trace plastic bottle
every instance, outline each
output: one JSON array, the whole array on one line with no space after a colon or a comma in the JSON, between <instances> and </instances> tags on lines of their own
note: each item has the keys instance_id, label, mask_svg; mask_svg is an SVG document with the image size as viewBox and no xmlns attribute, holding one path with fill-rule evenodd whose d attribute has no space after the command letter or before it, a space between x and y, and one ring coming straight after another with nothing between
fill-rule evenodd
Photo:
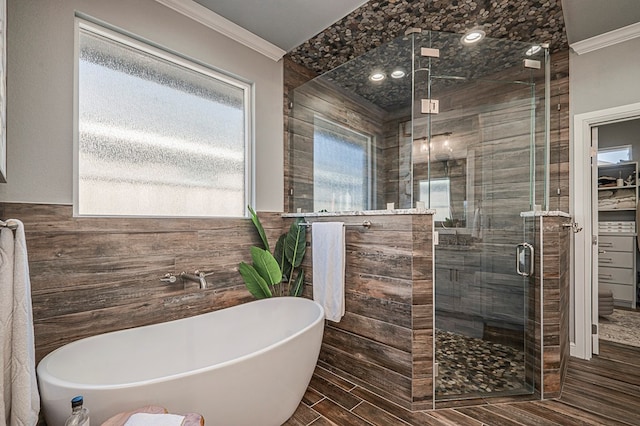
<instances>
[{"instance_id":1,"label":"plastic bottle","mask_svg":"<svg viewBox=\"0 0 640 426\"><path fill-rule=\"evenodd\" d=\"M71 401L72 413L65 422L65 426L90 426L89 410L85 407L83 407L83 396L75 396Z\"/></svg>"}]
</instances>

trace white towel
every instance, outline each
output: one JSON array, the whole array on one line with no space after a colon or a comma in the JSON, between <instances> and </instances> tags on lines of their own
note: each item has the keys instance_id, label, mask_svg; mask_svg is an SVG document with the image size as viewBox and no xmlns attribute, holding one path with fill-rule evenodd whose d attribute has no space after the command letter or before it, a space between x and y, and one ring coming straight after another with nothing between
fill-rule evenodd
<instances>
[{"instance_id":1,"label":"white towel","mask_svg":"<svg viewBox=\"0 0 640 426\"><path fill-rule=\"evenodd\" d=\"M328 320L339 322L345 312L345 228L343 222L314 222L312 226L312 248L313 270L313 292L314 300L321 304L325 311L325 316Z\"/></svg>"},{"instance_id":2,"label":"white towel","mask_svg":"<svg viewBox=\"0 0 640 426\"><path fill-rule=\"evenodd\" d=\"M3 396L0 402L0 418L9 426L33 425L37 424L40 405L40 399L37 386L35 367L35 350L30 283L24 227L21 221L9 219L7 223L16 226L15 232L4 226L0 231L0 340L2 344L0 356L0 366L3 370L0 380L0 392Z\"/></svg>"},{"instance_id":3,"label":"white towel","mask_svg":"<svg viewBox=\"0 0 640 426\"><path fill-rule=\"evenodd\" d=\"M184 423L185 416L170 414L135 413L129 417L124 426L180 426Z\"/></svg>"}]
</instances>

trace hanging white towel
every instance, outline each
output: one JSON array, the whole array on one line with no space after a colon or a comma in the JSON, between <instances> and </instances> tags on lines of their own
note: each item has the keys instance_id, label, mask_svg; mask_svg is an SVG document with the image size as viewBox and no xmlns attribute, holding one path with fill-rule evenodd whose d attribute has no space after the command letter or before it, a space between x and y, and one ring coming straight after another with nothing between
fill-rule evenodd
<instances>
[{"instance_id":1,"label":"hanging white towel","mask_svg":"<svg viewBox=\"0 0 640 426\"><path fill-rule=\"evenodd\" d=\"M0 338L2 342L1 365L4 373L0 377L0 391L3 397L0 401L0 418L4 419L6 425L17 426L36 425L40 407L40 399L37 387L35 367L35 352L31 294L25 235L22 222L8 219L7 223L16 226L15 232L4 226L0 231Z\"/></svg>"},{"instance_id":2,"label":"hanging white towel","mask_svg":"<svg viewBox=\"0 0 640 426\"><path fill-rule=\"evenodd\" d=\"M345 228L343 222L317 222L312 224L312 248L313 270L313 292L314 300L321 304L325 311L325 316L328 320L339 322L345 312Z\"/></svg>"}]
</instances>

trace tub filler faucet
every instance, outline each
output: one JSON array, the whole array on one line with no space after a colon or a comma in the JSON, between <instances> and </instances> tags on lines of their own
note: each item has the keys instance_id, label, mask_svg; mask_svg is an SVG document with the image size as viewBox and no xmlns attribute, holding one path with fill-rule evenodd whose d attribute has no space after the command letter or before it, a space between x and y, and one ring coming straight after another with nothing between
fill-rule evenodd
<instances>
[{"instance_id":1,"label":"tub filler faucet","mask_svg":"<svg viewBox=\"0 0 640 426\"><path fill-rule=\"evenodd\" d=\"M196 270L193 275L182 271L179 276L184 280L194 282L199 284L200 289L207 289L207 284L206 277L213 274L213 272L207 273Z\"/></svg>"}]
</instances>

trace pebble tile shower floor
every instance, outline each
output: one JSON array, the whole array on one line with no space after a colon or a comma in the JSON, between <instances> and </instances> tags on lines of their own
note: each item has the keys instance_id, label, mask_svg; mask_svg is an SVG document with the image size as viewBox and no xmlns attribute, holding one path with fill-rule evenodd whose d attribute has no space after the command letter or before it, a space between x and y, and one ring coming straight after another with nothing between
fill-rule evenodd
<instances>
[{"instance_id":1,"label":"pebble tile shower floor","mask_svg":"<svg viewBox=\"0 0 640 426\"><path fill-rule=\"evenodd\" d=\"M525 390L524 384L525 376L524 352L513 347L476 338L468 337L450 332L438 330L436 334L436 359L439 365L439 376L436 382L436 399L448 399L461 395L468 397L481 396L488 393L498 394L509 393L520 393Z\"/></svg>"}]
</instances>

